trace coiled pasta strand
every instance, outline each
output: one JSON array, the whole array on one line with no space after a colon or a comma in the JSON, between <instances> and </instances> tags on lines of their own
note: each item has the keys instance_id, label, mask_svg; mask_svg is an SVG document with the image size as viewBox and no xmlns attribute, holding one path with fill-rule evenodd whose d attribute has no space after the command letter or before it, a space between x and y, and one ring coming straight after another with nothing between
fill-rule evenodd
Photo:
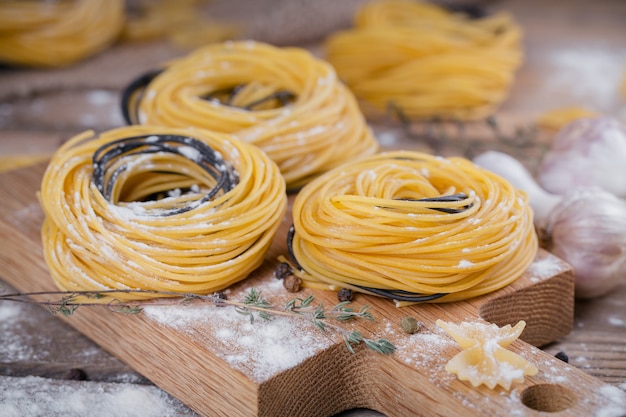
<instances>
[{"instance_id":1,"label":"coiled pasta strand","mask_svg":"<svg viewBox=\"0 0 626 417\"><path fill-rule=\"evenodd\" d=\"M18 65L38 67L60 67L70 65L102 50L113 43L123 28L125 17L123 0L60 0L56 1L0 1L0 62Z\"/></svg>"},{"instance_id":2,"label":"coiled pasta strand","mask_svg":"<svg viewBox=\"0 0 626 417\"><path fill-rule=\"evenodd\" d=\"M475 165L463 158L447 159L409 151L394 151L363 158L333 170L314 180L301 190L294 201L291 252L294 262L301 268L297 272L307 286L336 289L345 287L386 296L403 302L422 301L449 302L475 297L504 287L519 277L535 258L538 246L527 196L500 177Z\"/></svg>"},{"instance_id":3,"label":"coiled pasta strand","mask_svg":"<svg viewBox=\"0 0 626 417\"><path fill-rule=\"evenodd\" d=\"M95 136L90 130L67 141L53 156L43 178L39 197L45 216L42 232L45 259L53 279L60 289L70 291L137 290L208 294L224 288L244 278L261 264L286 210L287 204L285 183L276 165L257 148L222 134L205 131L143 126L113 129ZM139 299L159 296L150 293L118 293L117 299Z\"/></svg>"},{"instance_id":4,"label":"coiled pasta strand","mask_svg":"<svg viewBox=\"0 0 626 417\"><path fill-rule=\"evenodd\" d=\"M277 163L290 189L299 188L314 177L353 158L377 152L378 146L352 94L338 79L332 67L303 49L297 48L279 48L251 41L240 41L215 44L204 47L175 62L149 80L142 94L127 94L128 99L122 106L129 116L127 122L178 127L197 127L230 134L263 150Z\"/></svg>"},{"instance_id":5,"label":"coiled pasta strand","mask_svg":"<svg viewBox=\"0 0 626 417\"><path fill-rule=\"evenodd\" d=\"M521 30L508 14L500 13L483 19L471 19L456 13L451 13L435 5L411 0L383 0L368 3L356 12L354 29L335 33L328 38L325 45L327 58L360 101L367 114L385 111L388 105L393 105L410 117L421 119L437 118L441 119L474 120L489 116L506 97L514 78L514 73L522 62Z\"/></svg>"}]
</instances>

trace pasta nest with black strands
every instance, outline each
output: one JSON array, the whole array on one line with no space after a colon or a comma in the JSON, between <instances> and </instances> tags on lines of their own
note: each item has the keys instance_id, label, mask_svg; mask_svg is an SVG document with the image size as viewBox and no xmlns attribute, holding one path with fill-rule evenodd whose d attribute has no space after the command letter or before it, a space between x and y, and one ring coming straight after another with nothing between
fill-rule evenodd
<instances>
[{"instance_id":1,"label":"pasta nest with black strands","mask_svg":"<svg viewBox=\"0 0 626 417\"><path fill-rule=\"evenodd\" d=\"M437 5L408 0L384 0L367 3L356 12L354 28L334 33L325 42L326 57L359 100L366 114L371 116L392 109L412 118L425 119L475 120L491 115L505 99L514 80L515 70L520 66L523 56L521 45L522 31L509 14L502 12L491 16L473 19L464 14L451 12Z\"/></svg>"},{"instance_id":2,"label":"pasta nest with black strands","mask_svg":"<svg viewBox=\"0 0 626 417\"><path fill-rule=\"evenodd\" d=\"M124 0L76 0L74 1L0 1L0 62L11 64L38 67L60 67L72 64L103 50L115 41L121 32L125 21Z\"/></svg>"},{"instance_id":3,"label":"pasta nest with black strands","mask_svg":"<svg viewBox=\"0 0 626 417\"><path fill-rule=\"evenodd\" d=\"M538 243L533 223L533 214L526 195L502 178L473 164L464 158L443 158L412 151L394 151L363 158L332 170L309 183L296 196L293 206L293 225L288 237L288 246L296 274L302 278L305 286L335 290L345 288L395 299L401 305L414 302L446 302L467 299L500 289L520 277L537 255Z\"/></svg>"},{"instance_id":4,"label":"pasta nest with black strands","mask_svg":"<svg viewBox=\"0 0 626 417\"><path fill-rule=\"evenodd\" d=\"M289 189L297 189L314 177L353 158L375 153L379 147L352 94L338 79L332 66L301 48L280 48L252 41L239 41L214 44L199 49L167 66L164 70L147 74L130 83L124 95L122 107L126 120L130 123L183 127L197 127L230 134L263 150L278 164Z\"/></svg>"},{"instance_id":5,"label":"pasta nest with black strands","mask_svg":"<svg viewBox=\"0 0 626 417\"><path fill-rule=\"evenodd\" d=\"M276 164L257 148L226 135L207 131L143 126L117 128L97 135L90 131L78 135L66 142L53 156L43 177L39 197L45 216L42 232L45 259L53 279L60 289L70 291L138 290L178 293L208 294L222 289L246 277L261 264L286 211L287 201L285 184ZM160 294L130 292L115 294L117 299L154 298Z\"/></svg>"}]
</instances>

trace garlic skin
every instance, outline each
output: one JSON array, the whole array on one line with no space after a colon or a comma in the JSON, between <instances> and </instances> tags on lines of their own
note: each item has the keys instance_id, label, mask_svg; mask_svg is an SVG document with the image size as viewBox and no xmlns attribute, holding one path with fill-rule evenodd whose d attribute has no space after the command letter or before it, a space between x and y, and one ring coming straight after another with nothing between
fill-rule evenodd
<instances>
[{"instance_id":1,"label":"garlic skin","mask_svg":"<svg viewBox=\"0 0 626 417\"><path fill-rule=\"evenodd\" d=\"M546 226L546 233L551 236L551 244L548 250L571 265L574 269L575 281L575 293L577 298L594 298L605 294L617 286L622 280L626 281L626 203L614 195L596 187L581 187L566 195L554 209Z\"/></svg>"},{"instance_id":2,"label":"garlic skin","mask_svg":"<svg viewBox=\"0 0 626 417\"><path fill-rule=\"evenodd\" d=\"M607 191L597 187L579 187L570 189L563 197L549 193L540 187L522 164L514 158L501 152L489 151L476 157L473 162L477 165L496 173L527 193L535 215L534 222L536 227L545 240L545 248L572 266L575 278L575 296L580 299L597 297L606 294L622 281L626 281L626 202Z\"/></svg>"},{"instance_id":3,"label":"garlic skin","mask_svg":"<svg viewBox=\"0 0 626 417\"><path fill-rule=\"evenodd\" d=\"M626 127L619 121L612 118L603 117L591 119L579 119L569 124L559 131L555 137L550 149L545 155L540 166L537 177L541 186L550 192L563 195L579 186L597 186L619 197L626 198L626 132Z\"/></svg>"}]
</instances>

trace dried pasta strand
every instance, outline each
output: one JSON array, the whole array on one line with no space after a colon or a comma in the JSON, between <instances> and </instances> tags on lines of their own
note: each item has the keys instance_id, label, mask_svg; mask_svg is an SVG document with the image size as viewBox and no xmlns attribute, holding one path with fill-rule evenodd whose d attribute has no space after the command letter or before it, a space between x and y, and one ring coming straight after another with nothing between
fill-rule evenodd
<instances>
[{"instance_id":1,"label":"dried pasta strand","mask_svg":"<svg viewBox=\"0 0 626 417\"><path fill-rule=\"evenodd\" d=\"M314 177L355 157L372 154L377 151L378 145L365 121L352 94L338 79L334 69L327 63L300 48L279 48L251 41L216 43L199 49L170 65L147 85L139 102L136 123L177 127L198 127L231 134L262 149L277 163L290 189L298 188Z\"/></svg>"},{"instance_id":2,"label":"dried pasta strand","mask_svg":"<svg viewBox=\"0 0 626 417\"><path fill-rule=\"evenodd\" d=\"M220 290L244 278L261 264L286 210L287 204L285 183L276 165L257 148L224 135L205 131L144 126L134 126L111 130L97 135L89 130L67 141L53 156L43 178L39 197L45 216L42 232L45 259L53 279L60 289L71 291L85 290L134 289L205 294ZM119 294L115 298L123 299L154 298L154 294ZM199 149L205 151L205 157L216 161L214 165L206 164Z\"/></svg>"},{"instance_id":3,"label":"dried pasta strand","mask_svg":"<svg viewBox=\"0 0 626 417\"><path fill-rule=\"evenodd\" d=\"M463 158L443 158L412 151L393 151L363 158L330 171L305 186L296 196L293 206L293 229L291 251L305 285L335 289L345 287L364 292L374 290L397 291L421 295L448 294L429 301L448 302L471 298L500 289L520 277L536 256L538 244L533 224L533 215L525 194L500 177L475 165Z\"/></svg>"},{"instance_id":4,"label":"dried pasta strand","mask_svg":"<svg viewBox=\"0 0 626 417\"><path fill-rule=\"evenodd\" d=\"M137 13L129 13L121 38L126 41L144 41L164 38L171 41L176 45L185 48L193 48L210 43L234 38L240 34L241 28L231 23L224 23L210 18L201 10L201 6L208 2L204 0L148 0L136 2Z\"/></svg>"},{"instance_id":5,"label":"dried pasta strand","mask_svg":"<svg viewBox=\"0 0 626 417\"><path fill-rule=\"evenodd\" d=\"M115 41L124 26L124 0L61 0L57 1L0 1L0 62L37 67L58 67L67 66L103 50Z\"/></svg>"},{"instance_id":6,"label":"dried pasta strand","mask_svg":"<svg viewBox=\"0 0 626 417\"><path fill-rule=\"evenodd\" d=\"M381 0L367 3L356 12L354 29L335 33L328 38L325 45L327 58L370 114L383 111L392 104L408 116L421 119L435 118L465 120L479 119L491 114L506 97L514 78L514 73L522 62L521 30L509 14L501 13L482 19L470 19L463 15L449 12L438 6L413 0Z\"/></svg>"},{"instance_id":7,"label":"dried pasta strand","mask_svg":"<svg viewBox=\"0 0 626 417\"><path fill-rule=\"evenodd\" d=\"M566 107L553 109L540 114L537 119L537 125L548 129L559 130L568 124L576 120L583 118L594 118L599 117L599 113L586 108L573 106L571 107Z\"/></svg>"}]
</instances>

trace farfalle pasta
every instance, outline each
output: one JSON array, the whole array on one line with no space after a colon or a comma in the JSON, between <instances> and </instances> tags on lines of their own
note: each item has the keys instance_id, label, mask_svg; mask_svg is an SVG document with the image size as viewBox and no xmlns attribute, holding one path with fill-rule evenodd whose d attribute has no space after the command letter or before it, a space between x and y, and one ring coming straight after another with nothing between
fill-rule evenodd
<instances>
[{"instance_id":1,"label":"farfalle pasta","mask_svg":"<svg viewBox=\"0 0 626 417\"><path fill-rule=\"evenodd\" d=\"M458 324L437 320L436 324L455 340L463 350L449 360L445 367L447 372L457 375L459 380L468 381L475 387L484 385L491 389L499 386L509 391L513 383L522 383L526 375L530 376L538 374L537 367L524 358L506 348L521 335L526 323L522 320L513 327L508 325L501 328L496 325L477 322L465 322Z\"/></svg>"}]
</instances>

